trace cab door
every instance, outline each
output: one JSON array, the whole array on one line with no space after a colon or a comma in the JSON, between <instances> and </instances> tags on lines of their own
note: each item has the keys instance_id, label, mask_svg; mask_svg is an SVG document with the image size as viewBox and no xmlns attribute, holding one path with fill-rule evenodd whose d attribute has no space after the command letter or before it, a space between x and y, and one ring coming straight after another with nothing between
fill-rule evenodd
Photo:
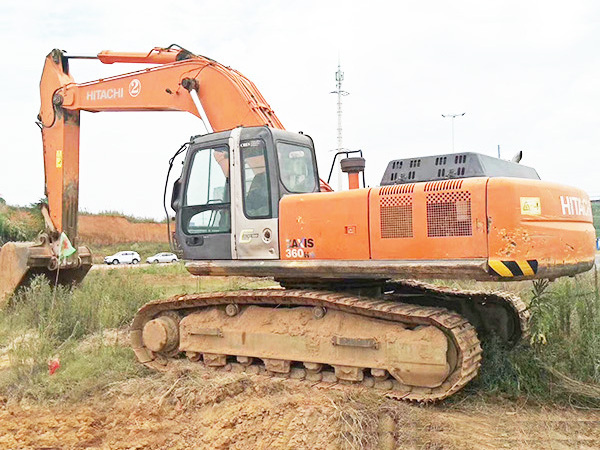
<instances>
[{"instance_id":1,"label":"cab door","mask_svg":"<svg viewBox=\"0 0 600 450\"><path fill-rule=\"evenodd\" d=\"M270 157L269 150L273 145L270 133L265 129L254 130L242 129L240 134L231 134L239 139L236 143L232 158L233 166L238 168L233 183L233 192L237 193L233 204L234 242L232 242L234 258L241 259L275 259L279 258L277 209L279 195L274 185L277 178L273 179L275 163Z\"/></svg>"},{"instance_id":2,"label":"cab door","mask_svg":"<svg viewBox=\"0 0 600 450\"><path fill-rule=\"evenodd\" d=\"M177 239L184 252L184 258L194 260L232 259L232 252L231 243L232 237L230 173L230 139L222 139L205 142L200 141L193 144L189 149L185 164L185 170L180 183L183 188L181 193L173 206L177 213Z\"/></svg>"}]
</instances>

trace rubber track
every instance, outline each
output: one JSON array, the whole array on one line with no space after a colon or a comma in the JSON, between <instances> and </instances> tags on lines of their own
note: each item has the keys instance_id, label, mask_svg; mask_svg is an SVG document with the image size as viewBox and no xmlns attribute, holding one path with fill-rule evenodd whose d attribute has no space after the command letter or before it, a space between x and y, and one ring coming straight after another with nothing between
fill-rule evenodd
<instances>
[{"instance_id":1,"label":"rubber track","mask_svg":"<svg viewBox=\"0 0 600 450\"><path fill-rule=\"evenodd\" d=\"M440 401L458 391L477 375L480 364L482 350L475 330L471 324L461 316L444 308L428 307L376 299L362 298L332 292L297 290L248 290L250 291L223 292L177 296L170 299L149 302L140 309L134 318L131 328L131 343L138 360L150 368L162 371L167 370L174 359L154 354L143 346L142 331L145 323L163 312L170 311L196 310L202 307L230 304L272 306L318 306L373 318L400 322L411 326L424 325L434 326L442 330L453 343L458 352L456 367L443 384L436 388L409 387L405 386L387 393L389 397L401 400L424 402Z\"/></svg>"},{"instance_id":2,"label":"rubber track","mask_svg":"<svg viewBox=\"0 0 600 450\"><path fill-rule=\"evenodd\" d=\"M444 300L445 298L481 304L486 303L491 303L500 304L511 313L514 326L516 333L509 340L508 344L514 345L528 335L529 330L530 312L521 298L513 294L501 291L493 291L454 289L449 287L439 286L415 280L403 280L386 283L385 287L386 291L393 291L386 294L384 298L395 301L404 300L398 293L407 289L411 291L416 291L428 296L436 298L439 302L434 306L444 307L448 308L448 304ZM418 298L414 301L418 304Z\"/></svg>"}]
</instances>

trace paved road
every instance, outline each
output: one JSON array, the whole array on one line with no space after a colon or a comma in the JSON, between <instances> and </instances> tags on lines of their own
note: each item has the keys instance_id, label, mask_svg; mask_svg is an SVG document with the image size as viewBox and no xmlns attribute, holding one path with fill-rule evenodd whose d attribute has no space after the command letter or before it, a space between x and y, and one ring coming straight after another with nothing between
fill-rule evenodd
<instances>
[{"instance_id":1,"label":"paved road","mask_svg":"<svg viewBox=\"0 0 600 450\"><path fill-rule=\"evenodd\" d=\"M139 264L120 264L116 265L100 264L93 264L91 270L100 270L123 269L127 269L144 267L155 266L167 266L172 263L160 263L156 264L142 263Z\"/></svg>"}]
</instances>

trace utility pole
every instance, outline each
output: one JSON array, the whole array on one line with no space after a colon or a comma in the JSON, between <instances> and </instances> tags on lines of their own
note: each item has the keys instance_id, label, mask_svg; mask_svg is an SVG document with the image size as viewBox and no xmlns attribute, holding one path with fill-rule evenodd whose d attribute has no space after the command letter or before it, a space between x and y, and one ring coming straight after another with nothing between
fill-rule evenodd
<instances>
[{"instance_id":1,"label":"utility pole","mask_svg":"<svg viewBox=\"0 0 600 450\"><path fill-rule=\"evenodd\" d=\"M337 114L338 118L337 135L337 148L336 152L339 152L343 150L342 127L342 97L349 95L349 92L344 91L342 88L342 83L344 79L344 74L341 69L341 65L338 59L338 69L335 75L336 81L336 90L330 92L336 94L337 94ZM342 176L342 172L340 166L336 167L337 175L337 189L342 190L343 185Z\"/></svg>"},{"instance_id":2,"label":"utility pole","mask_svg":"<svg viewBox=\"0 0 600 450\"><path fill-rule=\"evenodd\" d=\"M461 117L465 115L467 113L465 112L461 113L463 114L442 114L442 117L445 118L451 118L452 120L452 150L454 153L454 119L457 117Z\"/></svg>"}]
</instances>

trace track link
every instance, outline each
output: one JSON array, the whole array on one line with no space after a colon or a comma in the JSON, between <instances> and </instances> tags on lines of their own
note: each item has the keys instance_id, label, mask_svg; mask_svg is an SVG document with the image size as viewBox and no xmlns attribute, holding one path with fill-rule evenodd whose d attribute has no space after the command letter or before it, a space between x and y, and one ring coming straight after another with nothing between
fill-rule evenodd
<instances>
[{"instance_id":1,"label":"track link","mask_svg":"<svg viewBox=\"0 0 600 450\"><path fill-rule=\"evenodd\" d=\"M233 305L253 305L279 307L293 307L300 306L319 307L389 321L394 321L411 326L433 326L443 331L456 350L456 362L454 368L443 383L435 388L413 387L400 384L394 378L385 384L388 396L400 400L419 402L432 402L444 399L458 391L476 376L480 365L482 349L475 329L465 318L456 313L440 307L430 307L379 299L363 298L337 293L322 291L298 290L251 290L245 291L212 293L177 296L169 299L150 302L142 307L135 316L131 328L131 343L138 360L149 368L162 371L167 370L176 362L177 351L168 354L154 353L144 346L142 335L144 324L162 314L176 312L181 315L193 312L205 307ZM367 377L361 384L367 387L382 386Z\"/></svg>"}]
</instances>

